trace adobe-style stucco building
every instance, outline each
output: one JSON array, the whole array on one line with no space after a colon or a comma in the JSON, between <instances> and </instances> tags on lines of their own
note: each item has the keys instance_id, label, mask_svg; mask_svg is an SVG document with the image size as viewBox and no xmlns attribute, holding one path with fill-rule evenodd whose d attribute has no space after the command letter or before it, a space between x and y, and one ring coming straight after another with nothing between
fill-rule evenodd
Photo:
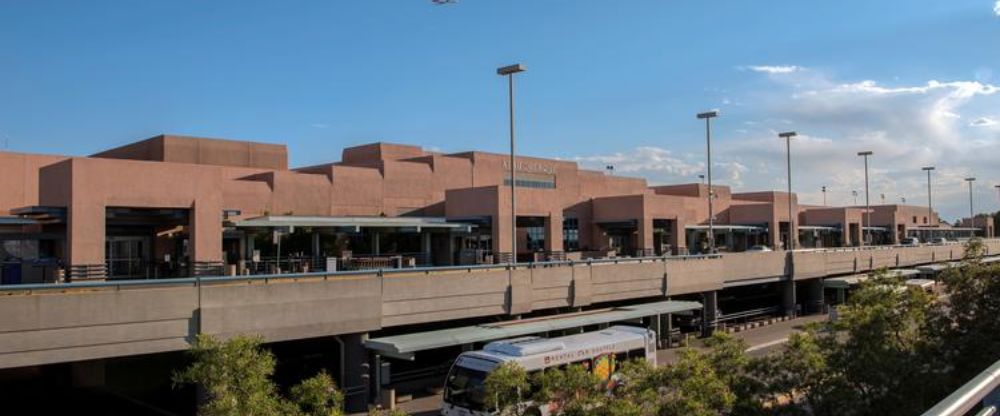
<instances>
[{"instance_id":1,"label":"adobe-style stucco building","mask_svg":"<svg viewBox=\"0 0 1000 416\"><path fill-rule=\"evenodd\" d=\"M58 156L0 152L0 260L6 260L5 282L53 279L62 271L71 279L180 276L189 274L254 273L332 268L397 267L510 261L510 166L507 155L478 152L442 154L407 145L376 143L344 149L340 162L290 169L285 145L164 135L84 157ZM516 164L518 260L701 253L707 245L708 187L701 184L649 186L644 179L615 176L579 168L575 162L518 156ZM757 244L782 249L791 228L803 247L860 245L864 207L821 207L798 205L795 195L779 192L732 193L727 186L714 186L716 245L723 251L742 251ZM881 232L875 243L892 243L922 227L938 227L938 219L924 207L889 205L872 207L871 233ZM790 197L797 216L790 228L787 205Z\"/></svg>"}]
</instances>

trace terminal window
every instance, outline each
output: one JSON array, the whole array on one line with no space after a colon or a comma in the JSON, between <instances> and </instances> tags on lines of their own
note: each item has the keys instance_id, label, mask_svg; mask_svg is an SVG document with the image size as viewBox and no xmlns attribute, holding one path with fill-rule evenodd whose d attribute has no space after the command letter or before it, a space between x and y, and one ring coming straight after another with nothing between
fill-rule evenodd
<instances>
[{"instance_id":1,"label":"terminal window","mask_svg":"<svg viewBox=\"0 0 1000 416\"><path fill-rule=\"evenodd\" d=\"M563 221L563 243L564 251L579 251L579 226L577 218L565 218Z\"/></svg>"}]
</instances>

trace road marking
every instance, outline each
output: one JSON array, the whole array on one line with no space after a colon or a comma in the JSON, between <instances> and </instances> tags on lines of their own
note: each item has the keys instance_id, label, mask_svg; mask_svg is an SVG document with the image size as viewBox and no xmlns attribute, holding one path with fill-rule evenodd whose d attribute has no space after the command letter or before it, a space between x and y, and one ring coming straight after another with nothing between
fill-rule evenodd
<instances>
[{"instance_id":1,"label":"road marking","mask_svg":"<svg viewBox=\"0 0 1000 416\"><path fill-rule=\"evenodd\" d=\"M789 338L780 339L753 346L745 350L745 352L751 352L762 349L781 344L788 342Z\"/></svg>"}]
</instances>

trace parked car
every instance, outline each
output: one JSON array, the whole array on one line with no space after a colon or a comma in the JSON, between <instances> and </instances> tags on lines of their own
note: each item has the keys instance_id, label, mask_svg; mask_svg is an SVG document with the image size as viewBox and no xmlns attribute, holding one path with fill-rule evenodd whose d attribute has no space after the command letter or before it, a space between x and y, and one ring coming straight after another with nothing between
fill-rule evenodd
<instances>
[{"instance_id":1,"label":"parked car","mask_svg":"<svg viewBox=\"0 0 1000 416\"><path fill-rule=\"evenodd\" d=\"M902 240L901 245L908 246L919 246L920 242L919 238L913 237L907 237Z\"/></svg>"},{"instance_id":2,"label":"parked car","mask_svg":"<svg viewBox=\"0 0 1000 416\"><path fill-rule=\"evenodd\" d=\"M773 251L770 247L763 245L756 245L747 249L748 252L769 252Z\"/></svg>"},{"instance_id":3,"label":"parked car","mask_svg":"<svg viewBox=\"0 0 1000 416\"><path fill-rule=\"evenodd\" d=\"M940 238L935 238L930 241L933 244L945 244L950 242L949 240L943 237L938 237Z\"/></svg>"}]
</instances>

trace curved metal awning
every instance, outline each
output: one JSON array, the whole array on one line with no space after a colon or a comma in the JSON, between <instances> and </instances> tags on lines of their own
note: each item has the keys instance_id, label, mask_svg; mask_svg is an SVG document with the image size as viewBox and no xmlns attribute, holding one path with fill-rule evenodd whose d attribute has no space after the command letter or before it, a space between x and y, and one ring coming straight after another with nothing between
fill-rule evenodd
<instances>
[{"instance_id":1,"label":"curved metal awning","mask_svg":"<svg viewBox=\"0 0 1000 416\"><path fill-rule=\"evenodd\" d=\"M351 216L263 216L243 220L233 221L232 225L238 228L306 227L325 228L406 228L419 230L424 229L440 229L462 231L468 232L476 225L460 222L448 222L445 218L435 217L373 217Z\"/></svg>"},{"instance_id":2,"label":"curved metal awning","mask_svg":"<svg viewBox=\"0 0 1000 416\"><path fill-rule=\"evenodd\" d=\"M701 303L688 301L664 301L653 303L596 310L554 316L486 324L391 336L369 339L364 342L367 348L385 355L398 358L411 359L414 352L439 348L483 342L598 324L627 321L650 316L694 311L702 308Z\"/></svg>"}]
</instances>

